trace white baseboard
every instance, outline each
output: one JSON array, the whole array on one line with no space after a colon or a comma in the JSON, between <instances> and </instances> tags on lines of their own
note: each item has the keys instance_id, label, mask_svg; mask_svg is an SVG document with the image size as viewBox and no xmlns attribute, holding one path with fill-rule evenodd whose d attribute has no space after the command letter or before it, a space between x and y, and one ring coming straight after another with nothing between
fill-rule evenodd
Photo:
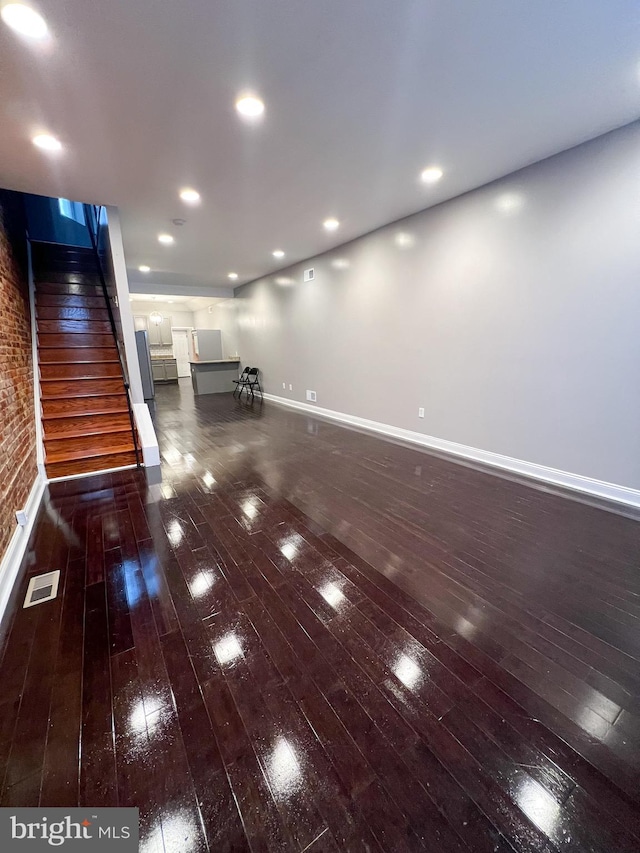
<instances>
[{"instance_id":1,"label":"white baseboard","mask_svg":"<svg viewBox=\"0 0 640 853\"><path fill-rule=\"evenodd\" d=\"M300 402L265 393L264 398L278 404L367 431L375 433L489 466L508 471L515 474L565 488L602 499L640 508L640 490L634 489L525 461L422 434L417 432Z\"/></svg>"},{"instance_id":2,"label":"white baseboard","mask_svg":"<svg viewBox=\"0 0 640 853\"><path fill-rule=\"evenodd\" d=\"M38 472L24 508L27 518L27 523L24 527L17 525L12 537L0 563L0 621L1 621L10 598L27 547L28 541L36 519L46 484L46 479Z\"/></svg>"}]
</instances>

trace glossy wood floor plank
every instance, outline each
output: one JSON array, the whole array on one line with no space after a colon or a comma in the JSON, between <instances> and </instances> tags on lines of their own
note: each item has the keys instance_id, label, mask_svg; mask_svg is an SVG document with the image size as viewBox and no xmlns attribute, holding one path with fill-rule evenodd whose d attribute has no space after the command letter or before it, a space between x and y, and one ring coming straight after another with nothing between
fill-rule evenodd
<instances>
[{"instance_id":1,"label":"glossy wood floor plank","mask_svg":"<svg viewBox=\"0 0 640 853\"><path fill-rule=\"evenodd\" d=\"M159 389L155 416L163 462L163 483L149 487L140 471L103 475L51 485L29 546L20 594L32 573L60 568L63 580L56 601L8 614L0 679L0 797L3 805L138 805L144 851L153 851L482 851L634 851L640 847L640 582L636 567L638 521L256 401L251 405L222 394L194 399L187 383Z\"/></svg>"}]
</instances>

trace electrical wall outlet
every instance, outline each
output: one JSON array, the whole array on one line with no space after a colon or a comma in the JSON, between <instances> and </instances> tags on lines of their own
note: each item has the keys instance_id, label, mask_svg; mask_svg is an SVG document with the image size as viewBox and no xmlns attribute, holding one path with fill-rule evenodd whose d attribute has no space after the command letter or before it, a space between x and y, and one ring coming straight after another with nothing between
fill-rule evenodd
<instances>
[{"instance_id":1,"label":"electrical wall outlet","mask_svg":"<svg viewBox=\"0 0 640 853\"><path fill-rule=\"evenodd\" d=\"M425 409L421 407L421 408L418 409L418 417L420 418L424 418L425 416Z\"/></svg>"},{"instance_id":2,"label":"electrical wall outlet","mask_svg":"<svg viewBox=\"0 0 640 853\"><path fill-rule=\"evenodd\" d=\"M316 402L317 398L316 392L311 390L307 390L306 393L306 400L312 402Z\"/></svg>"},{"instance_id":3,"label":"electrical wall outlet","mask_svg":"<svg viewBox=\"0 0 640 853\"><path fill-rule=\"evenodd\" d=\"M18 525L23 527L27 525L28 519L27 513L23 510L16 511L16 517Z\"/></svg>"},{"instance_id":4,"label":"electrical wall outlet","mask_svg":"<svg viewBox=\"0 0 640 853\"><path fill-rule=\"evenodd\" d=\"M286 383L284 382L283 381L282 386L283 390L286 390Z\"/></svg>"},{"instance_id":5,"label":"electrical wall outlet","mask_svg":"<svg viewBox=\"0 0 640 853\"><path fill-rule=\"evenodd\" d=\"M289 391L292 391L293 390L292 385L293 384L289 384Z\"/></svg>"}]
</instances>

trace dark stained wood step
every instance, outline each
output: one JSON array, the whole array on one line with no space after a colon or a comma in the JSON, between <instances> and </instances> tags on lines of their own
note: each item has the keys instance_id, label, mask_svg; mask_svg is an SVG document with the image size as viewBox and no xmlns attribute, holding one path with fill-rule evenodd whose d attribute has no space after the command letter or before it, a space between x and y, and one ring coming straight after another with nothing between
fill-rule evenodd
<instances>
[{"instance_id":1,"label":"dark stained wood step","mask_svg":"<svg viewBox=\"0 0 640 853\"><path fill-rule=\"evenodd\" d=\"M92 308L72 307L50 306L36 306L36 314L38 321L42 319L81 320L88 320L109 321L109 316L106 308Z\"/></svg>"},{"instance_id":2,"label":"dark stained wood step","mask_svg":"<svg viewBox=\"0 0 640 853\"><path fill-rule=\"evenodd\" d=\"M41 365L54 363L61 364L76 364L114 362L118 362L118 352L112 338L110 345L102 347L95 346L73 347L57 347L43 348L39 350L39 360Z\"/></svg>"},{"instance_id":3,"label":"dark stained wood step","mask_svg":"<svg viewBox=\"0 0 640 853\"><path fill-rule=\"evenodd\" d=\"M93 297L98 296L103 297L103 292L100 284L86 284L69 282L43 281L38 281L36 296L45 294L56 295L65 295L88 296Z\"/></svg>"},{"instance_id":4,"label":"dark stained wood step","mask_svg":"<svg viewBox=\"0 0 640 853\"><path fill-rule=\"evenodd\" d=\"M57 294L41 293L37 290L36 295L36 309L47 306L50 307L69 307L92 308L105 308L105 298L101 295L95 296L71 294Z\"/></svg>"},{"instance_id":5,"label":"dark stained wood step","mask_svg":"<svg viewBox=\"0 0 640 853\"><path fill-rule=\"evenodd\" d=\"M121 369L119 361L110 361L112 362L86 363L40 364L40 374L41 380L60 379L108 378L121 377Z\"/></svg>"},{"instance_id":6,"label":"dark stained wood step","mask_svg":"<svg viewBox=\"0 0 640 853\"><path fill-rule=\"evenodd\" d=\"M105 378L88 378L49 380L41 380L41 400L65 400L69 398L108 397L124 394L124 382L121 376Z\"/></svg>"},{"instance_id":7,"label":"dark stained wood step","mask_svg":"<svg viewBox=\"0 0 640 853\"><path fill-rule=\"evenodd\" d=\"M48 478L57 478L102 471L129 466L135 466L136 462L135 452L131 450L126 452L114 453L77 460L72 460L57 462L47 462L45 466Z\"/></svg>"},{"instance_id":8,"label":"dark stained wood step","mask_svg":"<svg viewBox=\"0 0 640 853\"><path fill-rule=\"evenodd\" d=\"M70 397L41 399L43 423L49 419L63 417L67 419L107 413L128 413L127 400L121 384L121 393L109 395L95 395L80 397Z\"/></svg>"},{"instance_id":9,"label":"dark stained wood step","mask_svg":"<svg viewBox=\"0 0 640 853\"><path fill-rule=\"evenodd\" d=\"M69 438L55 438L45 439L45 457L47 462L56 462L82 459L91 457L123 452L127 452L134 448L132 432L117 432Z\"/></svg>"},{"instance_id":10,"label":"dark stained wood step","mask_svg":"<svg viewBox=\"0 0 640 853\"><path fill-rule=\"evenodd\" d=\"M80 335L86 334L95 335L112 335L110 322L106 320L66 319L49 319L37 318L37 328L39 336L42 333Z\"/></svg>"},{"instance_id":11,"label":"dark stained wood step","mask_svg":"<svg viewBox=\"0 0 640 853\"><path fill-rule=\"evenodd\" d=\"M37 292L41 282L52 283L63 283L77 284L97 287L101 287L101 279L98 272L81 272L79 271L67 272L56 270L47 270L40 272L35 268L34 273L35 290Z\"/></svg>"},{"instance_id":12,"label":"dark stained wood step","mask_svg":"<svg viewBox=\"0 0 640 853\"><path fill-rule=\"evenodd\" d=\"M43 420L45 443L53 439L74 438L89 436L102 435L106 433L125 432L131 433L131 424L128 411L121 413L110 412L101 414L79 415L72 417L61 416L48 418Z\"/></svg>"},{"instance_id":13,"label":"dark stained wood step","mask_svg":"<svg viewBox=\"0 0 640 853\"><path fill-rule=\"evenodd\" d=\"M50 333L38 332L38 346L40 350L48 348L59 348L64 347L71 348L110 347L115 349L115 344L113 336L109 334L75 333L68 332ZM83 352L78 354L82 356Z\"/></svg>"}]
</instances>

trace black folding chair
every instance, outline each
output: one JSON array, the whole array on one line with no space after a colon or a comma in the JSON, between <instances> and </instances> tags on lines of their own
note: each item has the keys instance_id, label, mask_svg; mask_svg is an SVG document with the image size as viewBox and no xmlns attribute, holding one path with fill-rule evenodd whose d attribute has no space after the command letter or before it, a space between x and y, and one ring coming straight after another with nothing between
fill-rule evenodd
<instances>
[{"instance_id":1,"label":"black folding chair","mask_svg":"<svg viewBox=\"0 0 640 853\"><path fill-rule=\"evenodd\" d=\"M240 396L244 388L247 392L247 397L250 392L253 399L254 396L254 391L259 391L261 398L262 396L262 391L259 379L259 370L256 366L248 369L246 381L242 385L239 396Z\"/></svg>"},{"instance_id":2,"label":"black folding chair","mask_svg":"<svg viewBox=\"0 0 640 853\"><path fill-rule=\"evenodd\" d=\"M241 396L242 390L248 380L248 374L251 369L248 365L243 370L238 380L233 380L236 387L234 389L233 396L239 390L239 396Z\"/></svg>"}]
</instances>

